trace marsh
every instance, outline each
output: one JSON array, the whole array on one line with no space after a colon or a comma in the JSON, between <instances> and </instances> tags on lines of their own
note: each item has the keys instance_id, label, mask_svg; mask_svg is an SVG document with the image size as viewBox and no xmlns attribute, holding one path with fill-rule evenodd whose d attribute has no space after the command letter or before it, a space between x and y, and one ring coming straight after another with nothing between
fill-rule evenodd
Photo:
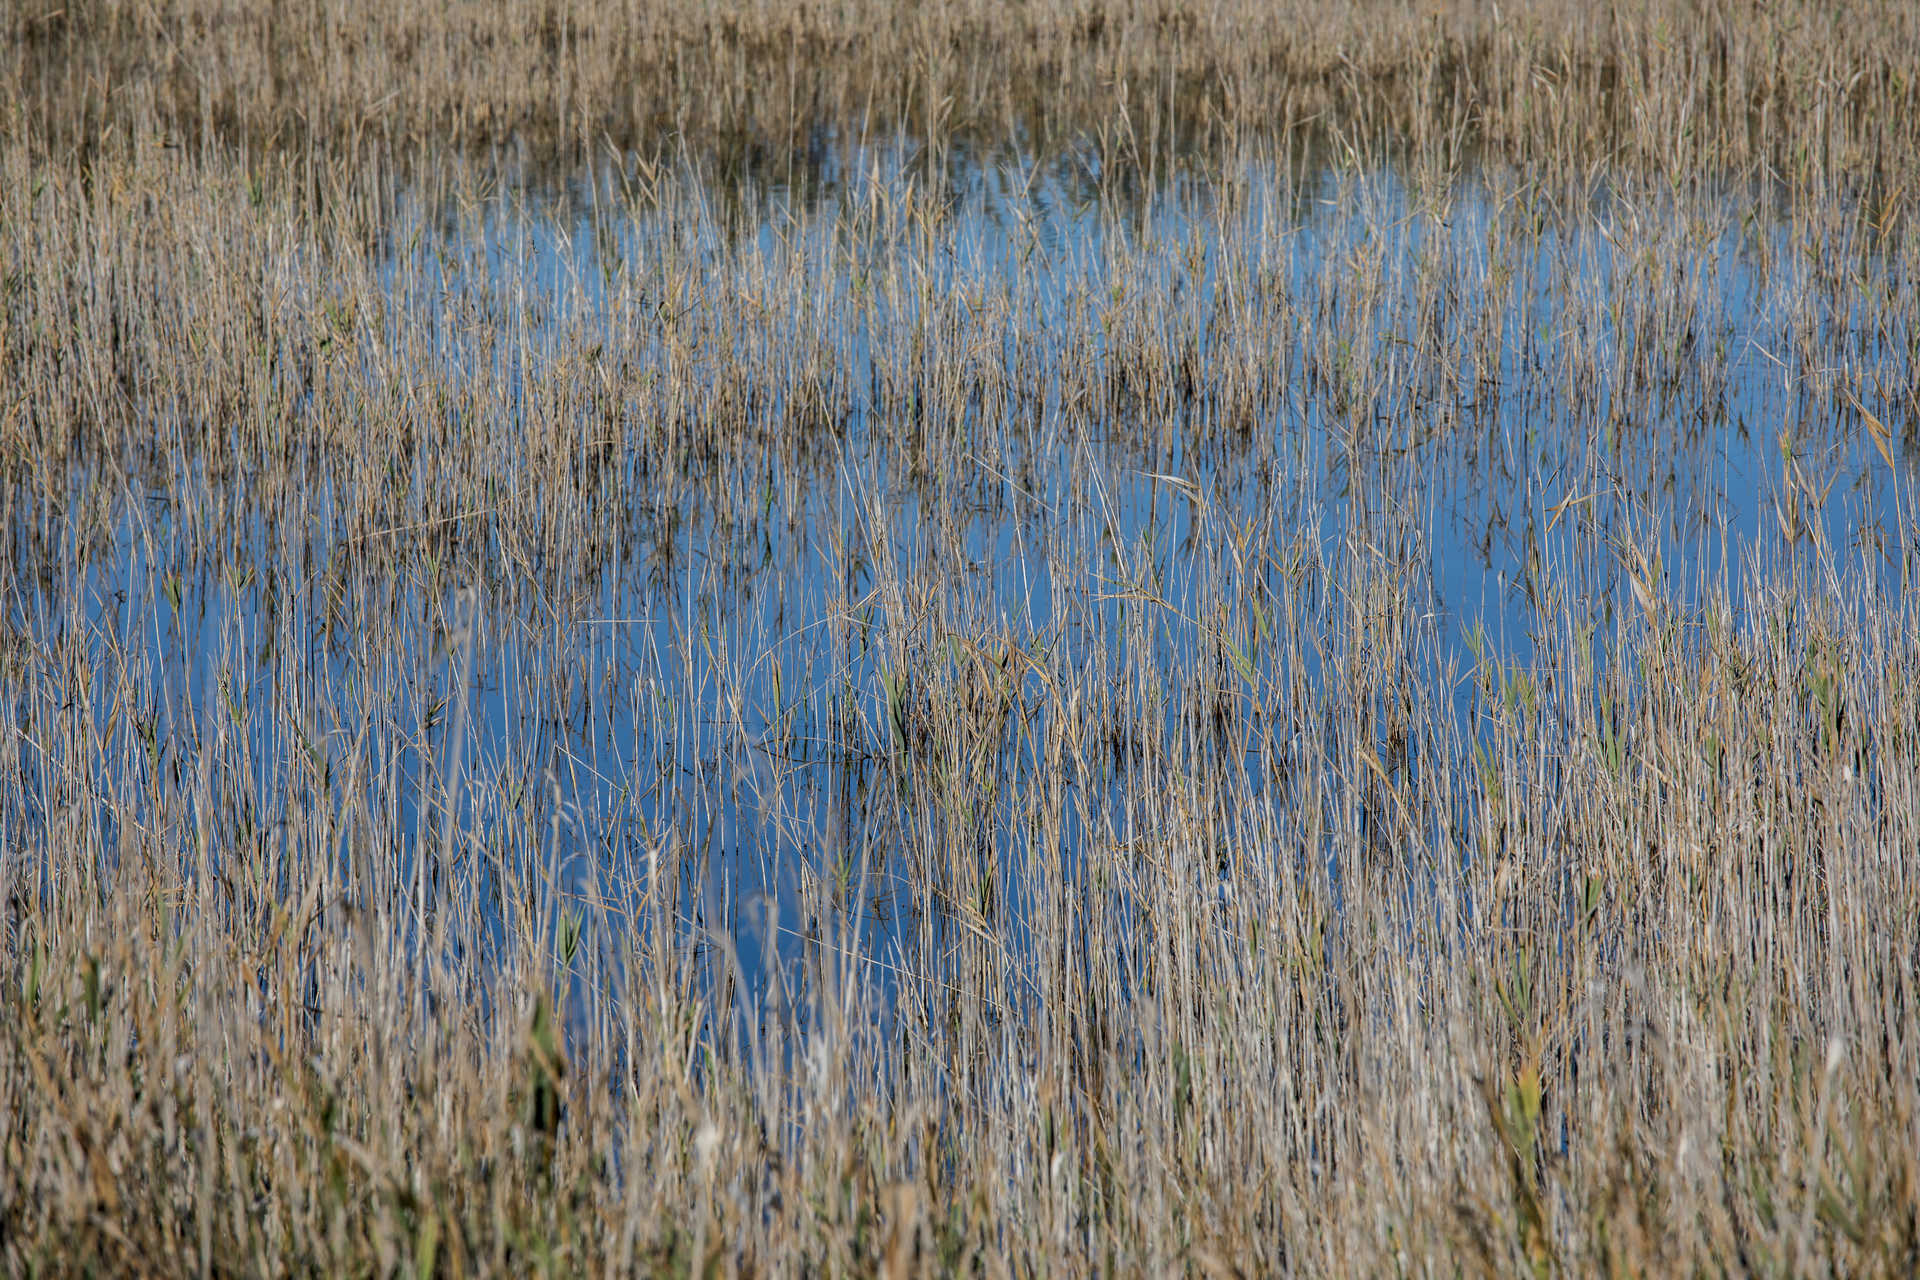
<instances>
[{"instance_id":1,"label":"marsh","mask_svg":"<svg viewBox=\"0 0 1920 1280\"><path fill-rule=\"evenodd\" d=\"M1272 1274L1911 1271L1920 1259L1920 1045L1909 990L1920 941L1915 476L1915 22L1902 6L1565 6L1105 3L323 6L86 2L0 20L0 855L0 1256L10 1272Z\"/></svg>"}]
</instances>

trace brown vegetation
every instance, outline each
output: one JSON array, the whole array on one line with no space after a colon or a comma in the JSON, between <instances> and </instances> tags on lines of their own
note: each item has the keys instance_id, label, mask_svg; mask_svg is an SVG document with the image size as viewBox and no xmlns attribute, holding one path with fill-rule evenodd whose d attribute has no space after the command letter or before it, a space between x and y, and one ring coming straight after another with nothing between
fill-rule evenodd
<instances>
[{"instance_id":1,"label":"brown vegetation","mask_svg":"<svg viewBox=\"0 0 1920 1280\"><path fill-rule=\"evenodd\" d=\"M1911 444L1916 425L1915 28L1906 6L1510 6L968 4L328 6L82 3L1 18L0 427L0 1263L10 1273L431 1274L1911 1274L1920 1264L1920 681ZM1479 546L1510 564L1486 631L1438 619L1444 563ZM962 178L969 148L1077 209L1064 236L1019 199L989 218ZM732 878L774 858L766 947L742 951L764 902ZM1765 475L1711 479L1742 438Z\"/></svg>"}]
</instances>

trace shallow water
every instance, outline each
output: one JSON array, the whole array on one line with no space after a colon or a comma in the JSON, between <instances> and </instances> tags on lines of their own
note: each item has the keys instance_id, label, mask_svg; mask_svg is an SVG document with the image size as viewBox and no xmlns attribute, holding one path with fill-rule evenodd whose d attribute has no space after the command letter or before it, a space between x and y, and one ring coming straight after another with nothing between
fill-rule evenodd
<instances>
[{"instance_id":1,"label":"shallow water","mask_svg":"<svg viewBox=\"0 0 1920 1280\"><path fill-rule=\"evenodd\" d=\"M1231 200L1192 179L1125 207L1070 174L1003 163L958 171L934 218L868 234L849 227L911 197L914 168L897 151L856 152L804 209L776 190L744 213L688 227L684 211L610 210L601 198L505 199L451 227L415 210L383 270L410 359L520 386L598 327L626 351L617 378L679 370L687 422L739 409L717 400L729 362L767 370L769 439L716 446L699 482L672 484L642 421L602 456L622 492L663 495L602 513L605 541L573 567L537 564L485 508L444 519L467 557L382 578L353 564L374 535L348 521L341 491L318 484L298 511L221 509L258 572L178 558L198 515L130 494L109 554L85 565L81 617L23 589L11 599L15 628L45 645L74 633L152 712L100 724L182 802L153 821L203 822L268 852L262 875L292 877L289 828L320 823L359 895L421 902L455 951L497 946L511 923L563 930L566 917L677 919L702 949L715 990L780 991L806 943L848 926L821 909L850 903L879 987L989 921L1017 969L1033 857L1073 870L1088 840L1124 845L1155 818L1126 780L1146 748L1118 740L1058 784L1083 795L1040 846L1021 809L1048 767L1045 686L1066 671L1162 715L1190 770L1223 769L1250 804L1339 746L1254 708L1254 731L1210 738L1179 720L1195 682L1235 671L1248 689L1314 688L1372 646L1398 647L1455 724L1435 737L1466 754L1480 731L1472 669L1485 659L1522 671L1571 637L1605 644L1650 595L1695 612L1757 565L1827 576L1860 594L1899 590L1915 547L1905 430L1885 450L1793 351L1802 316L1817 316L1829 348L1868 370L1898 354L1822 299L1789 232L1734 211L1711 223L1603 199L1531 237L1512 233L1521 206L1490 187L1425 206L1394 175L1248 176ZM669 260L718 293L771 295L763 328L675 337L664 285L649 326L621 317ZM967 699L983 679L1004 682L1019 729L939 765L917 717L937 698ZM836 377L812 434L798 427L786 368L803 357ZM1128 351L1155 344L1184 354L1191 382L1129 386ZM461 301L511 299L522 318L489 344L463 340ZM254 779L253 810L206 817L212 759ZM62 784L50 767L7 838L56 822ZM964 766L960 806L917 804L913 789ZM1664 284L1673 328L1655 331L1630 300ZM950 405L917 399L942 376L964 389ZM933 848L978 870L930 866ZM790 280L815 281L795 313ZM152 778L108 781L137 797ZM498 483L521 482L503 453Z\"/></svg>"}]
</instances>

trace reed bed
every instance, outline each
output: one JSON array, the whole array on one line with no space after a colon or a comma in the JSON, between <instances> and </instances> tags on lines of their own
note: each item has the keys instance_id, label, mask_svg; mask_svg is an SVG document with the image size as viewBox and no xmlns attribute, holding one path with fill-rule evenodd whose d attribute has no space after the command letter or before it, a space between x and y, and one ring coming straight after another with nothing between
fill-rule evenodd
<instances>
[{"instance_id":1,"label":"reed bed","mask_svg":"<svg viewBox=\"0 0 1920 1280\"><path fill-rule=\"evenodd\" d=\"M719 156L728 168L806 175L846 133L992 145L1012 139L1047 153L1098 137L1108 161L1159 172L1226 149L1244 129L1302 135L1339 151L1395 151L1456 165L1494 158L1579 176L1616 164L1656 170L1677 183L1764 172L1800 183L1850 178L1898 195L1898 171L1915 151L1920 21L1900 0L1785 0L1757 5L1681 0L1586 5L1560 0L1355 4L1339 0L1230 0L1197 7L1180 0L936 0L908 5L879 0L811 4L718 0L689 5L607 0L373 4L286 0L77 0L57 6L15 6L0 21L0 84L54 146L82 155L116 130L140 125L192 150L214 143L306 155L314 166L433 163L446 152L508 148L548 172L567 172L608 145L654 157Z\"/></svg>"},{"instance_id":2,"label":"reed bed","mask_svg":"<svg viewBox=\"0 0 1920 1280\"><path fill-rule=\"evenodd\" d=\"M187 1L8 16L12 114L0 139L0 1003L0 1257L11 1274L1911 1274L1920 1263L1919 621L1911 442L1916 410L1911 16L1885 5L1828 24L1805 6L1356 10L1345 6L781 6L235 10Z\"/></svg>"}]
</instances>

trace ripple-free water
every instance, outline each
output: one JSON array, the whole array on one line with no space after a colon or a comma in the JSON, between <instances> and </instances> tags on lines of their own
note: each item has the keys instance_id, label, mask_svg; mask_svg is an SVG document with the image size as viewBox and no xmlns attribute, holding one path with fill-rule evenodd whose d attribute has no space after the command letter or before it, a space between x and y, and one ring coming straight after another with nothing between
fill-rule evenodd
<instances>
[{"instance_id":1,"label":"ripple-free water","mask_svg":"<svg viewBox=\"0 0 1920 1280\"><path fill-rule=\"evenodd\" d=\"M149 767L191 797L211 740L253 778L263 846L285 822L287 759L313 761L303 806L327 812L344 875L364 893L437 902L455 950L496 946L509 922L675 919L705 950L716 989L783 990L797 956L853 921L881 988L914 952L992 913L1011 964L1021 964L1021 858L1073 858L1090 833L1076 810L1054 850L1033 850L1013 809L971 815L998 882L990 901L946 902L899 855L911 832L901 662L998 663L1037 695L1049 664L1180 676L1208 659L1222 590L1244 590L1250 553L1293 567L1304 612L1338 628L1355 565L1371 565L1411 601L1409 649L1448 693L1463 751L1478 733L1469 670L1489 654L1520 668L1583 627L1604 637L1647 591L1690 608L1752 563L1800 563L1868 590L1897 590L1914 543L1903 423L1883 449L1792 350L1813 267L1783 229L1737 215L1689 240L1682 219L1603 201L1532 236L1512 234L1518 206L1488 190L1424 206L1391 174L1323 177L1296 187L1256 174L1232 203L1191 179L1131 208L1102 201L1088 182L999 161L961 172L934 219L850 251L846 221L912 197L911 165L887 150L855 153L816 206L769 196L751 218L686 226L684 209L611 215L601 201L500 200L476 226L398 236L387 270L396 317L434 317L407 337L413 361L529 370L554 357L540 314L590 329L672 253L748 292L767 264L812 262L831 329L790 326L835 368L849 399L799 465L768 445L749 484L758 508L720 512L694 495L681 510L616 513L616 554L572 595L506 592L452 575L349 586L340 563L368 548L317 491L298 529L260 515L239 535L273 571L177 563L183 513L129 496L112 553L86 567L85 617L64 617L16 590L14 627L44 644L73 627L154 709L145 734ZM970 370L1019 385L958 410L975 443L927 475L897 389L917 368L901 350L935 307L962 332L984 314ZM1076 397L1119 376L1129 341L1189 349L1199 387L1104 418ZM490 348L463 341L457 298L477 280L536 319ZM1325 651L1238 650L1250 683L1321 678ZM1834 348L1866 366L1900 356L1833 308L1815 308ZM361 779L330 772L355 747L399 810L385 823L352 812ZM781 357L763 348L682 352L651 335L628 368ZM1231 424L1204 385L1217 372L1258 388L1259 419ZM1297 342L1250 346L1232 317L1266 307L1298 324ZM1655 335L1622 302L1663 281L1683 319ZM1016 743L987 772L1011 791L1042 764ZM8 837L52 819L60 786L50 771ZM891 264L923 287L872 306L859 296ZM460 537L508 557L485 511L461 515ZM367 646L353 619L390 619L400 645ZM637 424L607 464L646 474ZM1237 764L1256 795L1283 763L1254 758ZM403 832L401 849L370 848L355 832ZM823 900L859 908L839 923L819 917ZM1636 361L1654 371L1654 386L1619 375ZM1677 333L1687 350L1648 352Z\"/></svg>"}]
</instances>

